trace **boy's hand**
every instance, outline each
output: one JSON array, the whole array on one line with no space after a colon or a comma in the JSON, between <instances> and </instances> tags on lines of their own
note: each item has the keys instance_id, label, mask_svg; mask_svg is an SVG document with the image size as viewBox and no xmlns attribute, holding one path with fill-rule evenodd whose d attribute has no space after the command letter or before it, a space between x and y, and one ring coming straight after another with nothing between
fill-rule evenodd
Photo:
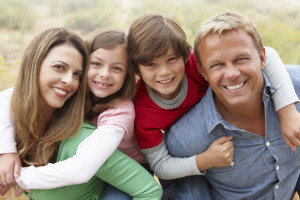
<instances>
[{"instance_id":1,"label":"boy's hand","mask_svg":"<svg viewBox=\"0 0 300 200\"><path fill-rule=\"evenodd\" d=\"M296 146L300 146L300 114L298 113L294 104L292 104L283 108L278 111L278 115L280 119L280 124L282 135L283 138L287 145L294 151L296 151Z\"/></svg>"},{"instance_id":2,"label":"boy's hand","mask_svg":"<svg viewBox=\"0 0 300 200\"><path fill-rule=\"evenodd\" d=\"M15 177L20 177L21 163L19 156L15 153L8 153L6 154L1 154L0 157L0 185L5 186L9 186L14 185L16 184L15 179Z\"/></svg>"},{"instance_id":3,"label":"boy's hand","mask_svg":"<svg viewBox=\"0 0 300 200\"><path fill-rule=\"evenodd\" d=\"M212 167L226 167L232 165L233 156L234 148L233 143L231 140L234 138L231 136L223 136L212 143L208 149L208 150L196 156L196 160L198 167L200 171L205 170Z\"/></svg>"}]
</instances>

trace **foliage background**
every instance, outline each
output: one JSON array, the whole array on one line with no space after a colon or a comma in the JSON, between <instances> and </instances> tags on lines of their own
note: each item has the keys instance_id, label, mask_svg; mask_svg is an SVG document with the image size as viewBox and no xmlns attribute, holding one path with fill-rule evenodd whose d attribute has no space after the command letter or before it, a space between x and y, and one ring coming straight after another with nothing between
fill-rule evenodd
<instances>
[{"instance_id":1,"label":"foliage background","mask_svg":"<svg viewBox=\"0 0 300 200\"><path fill-rule=\"evenodd\" d=\"M87 33L99 27L110 26L120 28L126 31L134 19L147 13L160 13L173 18L179 22L186 33L190 44L193 44L193 39L197 30L205 19L221 11L228 10L232 10L240 12L250 17L256 24L262 36L265 45L275 48L278 52L285 64L300 64L300 1L298 0L197 0L145 0L141 1L135 0L87 0L89 1L77 0L0 0L0 91L13 85L16 75L20 59L25 48L31 39L40 31L50 27L61 26L78 33L84 38Z\"/></svg>"},{"instance_id":2,"label":"foliage background","mask_svg":"<svg viewBox=\"0 0 300 200\"><path fill-rule=\"evenodd\" d=\"M237 11L250 17L256 24L262 36L265 45L270 46L277 50L282 59L285 64L300 64L300 0L187 0L145 0L141 1L137 0L112 0L108 1L102 0L63 0L0 0L0 91L13 86L18 69L19 62L23 52L30 40L40 31L50 27L62 26L81 35L84 38L87 33L99 27L110 26L116 27L127 31L129 26L137 17L150 13L160 13L173 18L179 22L186 33L190 44L193 44L193 39L197 30L203 21L209 17L221 11L228 10ZM7 196L3 199L15 199L11 196Z\"/></svg>"}]
</instances>

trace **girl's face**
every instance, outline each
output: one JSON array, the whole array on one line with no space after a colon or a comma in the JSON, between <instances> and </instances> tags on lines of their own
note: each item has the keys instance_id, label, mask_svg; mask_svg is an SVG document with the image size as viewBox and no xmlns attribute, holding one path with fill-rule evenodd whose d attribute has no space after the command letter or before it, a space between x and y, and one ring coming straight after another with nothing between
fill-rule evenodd
<instances>
[{"instance_id":1,"label":"girl's face","mask_svg":"<svg viewBox=\"0 0 300 200\"><path fill-rule=\"evenodd\" d=\"M83 72L83 58L79 51L74 47L68 44L62 44L54 47L50 50L42 63L39 76L39 106L41 110L50 110L50 111L63 106L66 100L70 98L77 90L79 86L81 77Z\"/></svg>"},{"instance_id":2,"label":"girl's face","mask_svg":"<svg viewBox=\"0 0 300 200\"><path fill-rule=\"evenodd\" d=\"M90 90L96 97L103 98L107 97L119 91L123 85L127 72L127 51L126 47L122 45L119 45L111 49L105 49L101 48L91 53L90 58L90 65L87 73L88 81L88 85Z\"/></svg>"}]
</instances>

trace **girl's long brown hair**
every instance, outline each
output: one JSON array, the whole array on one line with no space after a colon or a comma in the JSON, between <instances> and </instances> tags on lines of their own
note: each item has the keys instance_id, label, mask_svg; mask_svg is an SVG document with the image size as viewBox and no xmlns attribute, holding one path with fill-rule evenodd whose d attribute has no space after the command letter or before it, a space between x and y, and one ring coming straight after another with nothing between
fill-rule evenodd
<instances>
[{"instance_id":1,"label":"girl's long brown hair","mask_svg":"<svg viewBox=\"0 0 300 200\"><path fill-rule=\"evenodd\" d=\"M87 92L86 111L86 120L90 121L97 117L101 112L107 108L112 107L121 99L132 99L134 96L136 91L136 87L135 74L132 67L128 61L127 66L127 73L122 88L116 93L105 98L94 98L94 96L91 92ZM110 49L114 48L119 45L124 45L127 49L128 53L128 47L126 35L124 32L118 29L106 27L107 28L101 28L97 29L88 35L86 42L87 47L90 54L95 51L101 48L106 49Z\"/></svg>"},{"instance_id":2,"label":"girl's long brown hair","mask_svg":"<svg viewBox=\"0 0 300 200\"><path fill-rule=\"evenodd\" d=\"M84 108L86 88L86 73L88 62L88 53L84 41L76 35L62 28L52 28L38 34L30 43L25 52L22 58L19 72L11 101L11 112L15 128L18 153L24 165L43 165L49 162L55 162L56 153L60 141L66 138L76 131L80 128L84 118ZM66 43L75 47L81 54L83 58L83 75L78 90L72 97L67 100L63 106L55 111L49 124L42 124L41 117L38 105L39 100L38 96L39 92L38 88L39 78L39 74L42 63L50 50L54 47ZM35 154L35 159L31 158Z\"/></svg>"}]
</instances>

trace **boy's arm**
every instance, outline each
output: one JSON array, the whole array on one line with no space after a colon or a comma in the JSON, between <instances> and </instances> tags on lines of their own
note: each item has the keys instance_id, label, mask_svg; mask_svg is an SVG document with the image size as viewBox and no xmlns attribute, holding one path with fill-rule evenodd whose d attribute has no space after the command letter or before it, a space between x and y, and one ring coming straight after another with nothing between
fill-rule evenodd
<instances>
[{"instance_id":1,"label":"boy's arm","mask_svg":"<svg viewBox=\"0 0 300 200\"><path fill-rule=\"evenodd\" d=\"M276 90L272 97L274 101L276 110L277 110L280 121L282 135L285 141L290 148L294 151L296 146L300 146L300 140L299 142L300 136L300 114L296 111L295 104L299 102L299 100L295 92L292 82L286 69L279 56L275 50L269 47L265 47L266 51L266 65L264 71L270 82L272 86L276 88Z\"/></svg>"},{"instance_id":2,"label":"boy's arm","mask_svg":"<svg viewBox=\"0 0 300 200\"><path fill-rule=\"evenodd\" d=\"M196 157L196 156L197 155L185 158L172 157L169 153L166 147L164 140L162 140L162 141L159 145L152 148L146 149L142 149L142 152L145 156L151 168L154 172L160 179L164 179L166 180L180 178L193 175L202 175L197 166Z\"/></svg>"},{"instance_id":3,"label":"boy's arm","mask_svg":"<svg viewBox=\"0 0 300 200\"><path fill-rule=\"evenodd\" d=\"M180 178L188 176L197 175L203 175L206 169L213 167L226 167L232 165L233 153L234 149L232 140L232 136L223 136L213 142L210 146L205 152L198 154L194 156L184 158L172 157L169 153L166 147L164 140L157 146L149 149L143 149L142 151L145 155L148 161L151 168L158 177L162 179L173 179Z\"/></svg>"},{"instance_id":4,"label":"boy's arm","mask_svg":"<svg viewBox=\"0 0 300 200\"><path fill-rule=\"evenodd\" d=\"M161 199L162 192L161 188L155 180L152 175L149 174L142 166L132 159L118 150L116 150L112 155L105 163L97 172L95 176L99 177L100 179L121 190L127 193L131 196L136 200L140 200L144 199L146 200L150 199L157 200Z\"/></svg>"},{"instance_id":5,"label":"boy's arm","mask_svg":"<svg viewBox=\"0 0 300 200\"><path fill-rule=\"evenodd\" d=\"M67 159L66 160L40 167L36 167L32 166L22 169L20 177L16 179L17 184L24 189L48 189L87 182L96 172L100 167L116 149L123 137L125 132L123 128L119 126L109 125L104 125L98 127L92 134L80 143L74 156Z\"/></svg>"}]
</instances>

